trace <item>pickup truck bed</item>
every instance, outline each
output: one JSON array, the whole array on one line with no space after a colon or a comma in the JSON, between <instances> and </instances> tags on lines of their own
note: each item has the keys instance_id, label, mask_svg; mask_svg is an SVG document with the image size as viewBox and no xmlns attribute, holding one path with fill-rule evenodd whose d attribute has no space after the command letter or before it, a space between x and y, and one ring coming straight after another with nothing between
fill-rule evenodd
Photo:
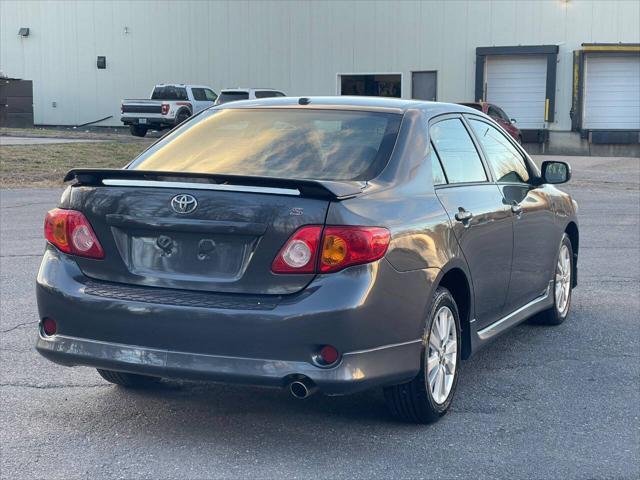
<instances>
[{"instance_id":1,"label":"pickup truck bed","mask_svg":"<svg viewBox=\"0 0 640 480\"><path fill-rule=\"evenodd\" d=\"M215 93L209 87L192 85L175 84L167 85L163 84L155 86L151 94L151 99L126 99L121 102L121 121L130 127L131 133L136 136L145 136L148 130L161 130L173 127L181 123L194 114L212 105L217 97Z\"/></svg>"}]
</instances>

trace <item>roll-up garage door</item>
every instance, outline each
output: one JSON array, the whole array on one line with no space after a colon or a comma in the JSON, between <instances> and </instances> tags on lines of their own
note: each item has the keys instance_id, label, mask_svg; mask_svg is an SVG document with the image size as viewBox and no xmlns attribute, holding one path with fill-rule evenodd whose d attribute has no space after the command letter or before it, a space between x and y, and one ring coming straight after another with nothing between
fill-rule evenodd
<instances>
[{"instance_id":1,"label":"roll-up garage door","mask_svg":"<svg viewBox=\"0 0 640 480\"><path fill-rule=\"evenodd\" d=\"M528 55L516 56L501 55L487 57L486 64L486 100L501 107L510 118L516 119L519 129L545 129L546 80L547 74L547 57L540 55Z\"/></svg>"},{"instance_id":2,"label":"roll-up garage door","mask_svg":"<svg viewBox=\"0 0 640 480\"><path fill-rule=\"evenodd\" d=\"M585 58L585 71L583 129L605 130L640 129L640 56L624 56L587 54Z\"/></svg>"}]
</instances>

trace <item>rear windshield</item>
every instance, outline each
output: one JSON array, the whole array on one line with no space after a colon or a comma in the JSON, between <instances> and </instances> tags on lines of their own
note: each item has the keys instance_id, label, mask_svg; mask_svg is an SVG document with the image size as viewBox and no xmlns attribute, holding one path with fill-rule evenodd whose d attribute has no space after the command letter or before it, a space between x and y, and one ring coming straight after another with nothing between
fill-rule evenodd
<instances>
[{"instance_id":1,"label":"rear windshield","mask_svg":"<svg viewBox=\"0 0 640 480\"><path fill-rule=\"evenodd\" d=\"M473 108L479 111L482 111L482 105L477 103L461 103L460 105L466 106L472 108Z\"/></svg>"},{"instance_id":2,"label":"rear windshield","mask_svg":"<svg viewBox=\"0 0 640 480\"><path fill-rule=\"evenodd\" d=\"M159 86L154 88L151 99L154 100L188 100L186 88L182 87L170 86Z\"/></svg>"},{"instance_id":3,"label":"rear windshield","mask_svg":"<svg viewBox=\"0 0 640 480\"><path fill-rule=\"evenodd\" d=\"M248 92L222 92L219 97L217 103L222 104L234 101L245 100L249 98Z\"/></svg>"},{"instance_id":4,"label":"rear windshield","mask_svg":"<svg viewBox=\"0 0 640 480\"><path fill-rule=\"evenodd\" d=\"M369 180L377 176L387 163L395 143L402 115L391 113L333 110L294 109L224 109L207 111L189 121L158 142L133 161L129 168L142 170L171 171L324 180Z\"/></svg>"},{"instance_id":5,"label":"rear windshield","mask_svg":"<svg viewBox=\"0 0 640 480\"><path fill-rule=\"evenodd\" d=\"M277 91L263 90L265 91L256 91L255 93L255 97L258 98L266 98L277 97L281 97L286 96L282 93Z\"/></svg>"}]
</instances>

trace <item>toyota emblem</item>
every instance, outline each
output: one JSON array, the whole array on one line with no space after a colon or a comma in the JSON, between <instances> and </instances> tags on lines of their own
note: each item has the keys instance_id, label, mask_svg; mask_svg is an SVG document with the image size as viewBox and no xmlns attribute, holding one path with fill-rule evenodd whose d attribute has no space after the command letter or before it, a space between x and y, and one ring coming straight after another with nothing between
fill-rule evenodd
<instances>
[{"instance_id":1,"label":"toyota emblem","mask_svg":"<svg viewBox=\"0 0 640 480\"><path fill-rule=\"evenodd\" d=\"M182 214L189 214L195 211L198 204L196 198L191 195L187 194L179 194L174 196L171 200L170 204L172 209L177 213Z\"/></svg>"}]
</instances>

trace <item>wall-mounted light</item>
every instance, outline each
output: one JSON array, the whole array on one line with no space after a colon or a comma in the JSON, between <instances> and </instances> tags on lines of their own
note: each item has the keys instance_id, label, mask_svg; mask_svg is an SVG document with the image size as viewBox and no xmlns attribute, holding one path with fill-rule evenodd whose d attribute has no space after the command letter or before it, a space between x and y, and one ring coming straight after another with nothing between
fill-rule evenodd
<instances>
[{"instance_id":1,"label":"wall-mounted light","mask_svg":"<svg viewBox=\"0 0 640 480\"><path fill-rule=\"evenodd\" d=\"M106 56L98 56L97 59L97 68L100 69L106 69Z\"/></svg>"},{"instance_id":2,"label":"wall-mounted light","mask_svg":"<svg viewBox=\"0 0 640 480\"><path fill-rule=\"evenodd\" d=\"M30 29L27 27L21 27L18 32L18 35L22 37L28 37L30 32Z\"/></svg>"},{"instance_id":3,"label":"wall-mounted light","mask_svg":"<svg viewBox=\"0 0 640 480\"><path fill-rule=\"evenodd\" d=\"M124 34L128 34L129 33L129 29L128 26L124 26L123 32Z\"/></svg>"}]
</instances>

